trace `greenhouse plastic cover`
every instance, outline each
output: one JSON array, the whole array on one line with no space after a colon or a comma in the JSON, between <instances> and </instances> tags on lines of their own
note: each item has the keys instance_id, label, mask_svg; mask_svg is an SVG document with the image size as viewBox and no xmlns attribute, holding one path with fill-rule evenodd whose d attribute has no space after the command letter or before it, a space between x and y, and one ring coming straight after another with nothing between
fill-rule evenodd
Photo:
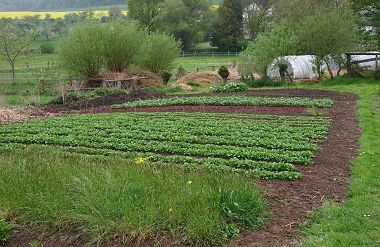
<instances>
[{"instance_id":1,"label":"greenhouse plastic cover","mask_svg":"<svg viewBox=\"0 0 380 247\"><path fill-rule=\"evenodd\" d=\"M275 59L272 63L268 68L268 76L272 79L280 79L280 75L278 67L276 66L275 65L277 61L283 61L287 63L288 65L288 72L293 79L310 79L314 78L318 76L314 71L313 73L313 64L312 62L315 56L309 55L303 55L301 56L288 56Z\"/></svg>"},{"instance_id":2,"label":"greenhouse plastic cover","mask_svg":"<svg viewBox=\"0 0 380 247\"><path fill-rule=\"evenodd\" d=\"M352 58L353 61L357 61L371 59L375 59L376 57L376 55L353 55ZM375 61L371 61L371 62L360 63L360 66L367 69L375 70L376 66L376 62ZM372 53L378 53L380 52L372 51L374 52L369 52ZM378 66L380 66L380 60L378 62ZM380 55L379 54L379 59L380 59Z\"/></svg>"}]
</instances>

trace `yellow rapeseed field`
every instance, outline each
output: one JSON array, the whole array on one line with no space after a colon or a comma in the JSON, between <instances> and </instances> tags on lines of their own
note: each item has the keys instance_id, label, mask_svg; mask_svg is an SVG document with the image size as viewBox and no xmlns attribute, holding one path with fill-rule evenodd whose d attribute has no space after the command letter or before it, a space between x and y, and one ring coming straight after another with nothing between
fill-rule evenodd
<instances>
[{"instance_id":1,"label":"yellow rapeseed field","mask_svg":"<svg viewBox=\"0 0 380 247\"><path fill-rule=\"evenodd\" d=\"M0 19L3 18L21 19L28 16L34 16L38 15L40 19L44 19L48 13L53 19L61 18L64 18L64 16L70 13L77 13L81 11L61 12L23 12L19 11L21 12L0 12ZM105 11L101 10L99 11L94 11L97 18L100 18L108 15L108 11ZM124 14L127 14L127 11L123 11Z\"/></svg>"}]
</instances>

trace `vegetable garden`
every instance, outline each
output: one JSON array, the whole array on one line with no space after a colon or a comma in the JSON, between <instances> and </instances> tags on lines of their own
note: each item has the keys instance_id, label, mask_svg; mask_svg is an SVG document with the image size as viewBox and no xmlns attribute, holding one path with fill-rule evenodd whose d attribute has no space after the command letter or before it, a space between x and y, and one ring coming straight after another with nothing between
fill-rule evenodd
<instances>
[{"instance_id":1,"label":"vegetable garden","mask_svg":"<svg viewBox=\"0 0 380 247\"><path fill-rule=\"evenodd\" d=\"M313 153L318 150L318 144L326 137L330 124L330 118L321 116L286 116L212 113L189 113L142 112L138 113L115 113L91 115L74 115L63 117L32 121L20 124L0 127L0 141L3 147L18 147L31 144L54 146L65 152L73 152L91 155L116 156L137 160L141 159L160 164L174 164L182 168L193 170L204 169L218 172L243 174L254 178L293 180L301 178L302 174L296 171L294 165L311 165L313 158ZM310 105L327 106L332 104L331 100L310 100L298 98L292 101L281 98L264 101L259 98L251 98L256 102L261 102L267 105L283 105L283 102L293 102L297 105ZM173 98L168 100L140 101L131 104L141 106L165 104L182 99ZM225 98L226 102L239 97Z\"/></svg>"}]
</instances>

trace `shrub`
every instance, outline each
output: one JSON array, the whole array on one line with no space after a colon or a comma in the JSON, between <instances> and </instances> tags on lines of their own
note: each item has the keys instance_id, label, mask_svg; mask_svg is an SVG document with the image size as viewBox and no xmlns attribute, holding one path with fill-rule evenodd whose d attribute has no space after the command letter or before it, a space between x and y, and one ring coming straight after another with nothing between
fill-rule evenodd
<instances>
[{"instance_id":1,"label":"shrub","mask_svg":"<svg viewBox=\"0 0 380 247\"><path fill-rule=\"evenodd\" d=\"M161 73L161 76L165 85L167 85L169 81L172 76L173 75L169 72L165 71Z\"/></svg>"},{"instance_id":2,"label":"shrub","mask_svg":"<svg viewBox=\"0 0 380 247\"><path fill-rule=\"evenodd\" d=\"M125 70L132 62L134 58L138 52L143 38L143 33L137 29L135 25L128 23L129 24L124 24L120 22L114 21L107 24L105 31L104 46L104 52L105 62L108 70L115 72L121 72Z\"/></svg>"},{"instance_id":3,"label":"shrub","mask_svg":"<svg viewBox=\"0 0 380 247\"><path fill-rule=\"evenodd\" d=\"M47 43L43 43L45 44L41 44L40 47L41 54L51 54L55 53L55 46L53 44Z\"/></svg>"},{"instance_id":4,"label":"shrub","mask_svg":"<svg viewBox=\"0 0 380 247\"><path fill-rule=\"evenodd\" d=\"M4 220L2 219L0 219L0 245L6 241L8 239L11 232L13 228L13 227Z\"/></svg>"},{"instance_id":5,"label":"shrub","mask_svg":"<svg viewBox=\"0 0 380 247\"><path fill-rule=\"evenodd\" d=\"M219 69L218 74L223 78L224 82L227 82L227 79L230 73L229 72L228 68L224 67L226 66L221 66Z\"/></svg>"},{"instance_id":6,"label":"shrub","mask_svg":"<svg viewBox=\"0 0 380 247\"><path fill-rule=\"evenodd\" d=\"M154 73L159 74L164 71L170 71L172 67L174 61L177 57L179 52L180 43L176 41L174 37L163 34L157 33L152 33L145 40L140 49L139 56L136 57L136 63L142 67L149 70Z\"/></svg>"},{"instance_id":7,"label":"shrub","mask_svg":"<svg viewBox=\"0 0 380 247\"><path fill-rule=\"evenodd\" d=\"M260 78L262 79L253 80L249 80L244 82L250 87L253 88L270 87L277 87L284 86L285 84L285 82L277 81L270 80L269 78Z\"/></svg>"},{"instance_id":8,"label":"shrub","mask_svg":"<svg viewBox=\"0 0 380 247\"><path fill-rule=\"evenodd\" d=\"M234 92L246 91L249 88L247 84L240 82L232 82L219 86L211 87L211 92L216 93Z\"/></svg>"},{"instance_id":9,"label":"shrub","mask_svg":"<svg viewBox=\"0 0 380 247\"><path fill-rule=\"evenodd\" d=\"M63 64L74 76L83 76L89 78L95 77L100 71L104 63L103 48L103 43L105 30L103 26L93 23L86 23L75 27L71 34L61 42L61 56Z\"/></svg>"}]
</instances>

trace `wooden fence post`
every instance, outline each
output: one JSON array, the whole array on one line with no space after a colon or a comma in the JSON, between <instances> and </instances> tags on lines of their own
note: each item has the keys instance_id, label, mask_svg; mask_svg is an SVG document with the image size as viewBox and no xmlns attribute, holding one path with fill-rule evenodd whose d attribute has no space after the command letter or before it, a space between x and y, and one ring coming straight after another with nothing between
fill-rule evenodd
<instances>
[{"instance_id":1,"label":"wooden fence post","mask_svg":"<svg viewBox=\"0 0 380 247\"><path fill-rule=\"evenodd\" d=\"M347 56L347 73L348 77L352 77L352 69L351 58L351 54L346 54Z\"/></svg>"}]
</instances>

